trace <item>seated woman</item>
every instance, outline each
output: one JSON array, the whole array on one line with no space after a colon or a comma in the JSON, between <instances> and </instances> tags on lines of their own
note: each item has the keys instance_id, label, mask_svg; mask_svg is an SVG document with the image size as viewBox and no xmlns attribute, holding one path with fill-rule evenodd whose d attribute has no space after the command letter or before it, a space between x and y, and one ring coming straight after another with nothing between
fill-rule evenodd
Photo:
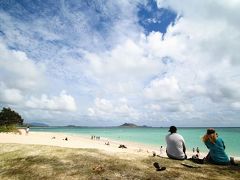
<instances>
[{"instance_id":1,"label":"seated woman","mask_svg":"<svg viewBox=\"0 0 240 180\"><path fill-rule=\"evenodd\" d=\"M203 137L203 141L209 150L209 152L206 158L204 159L208 162L215 164L221 165L225 165L230 164L229 158L225 152L225 146L223 140L219 137L218 136L214 129L210 128L212 129L208 129L207 132Z\"/></svg>"}]
</instances>

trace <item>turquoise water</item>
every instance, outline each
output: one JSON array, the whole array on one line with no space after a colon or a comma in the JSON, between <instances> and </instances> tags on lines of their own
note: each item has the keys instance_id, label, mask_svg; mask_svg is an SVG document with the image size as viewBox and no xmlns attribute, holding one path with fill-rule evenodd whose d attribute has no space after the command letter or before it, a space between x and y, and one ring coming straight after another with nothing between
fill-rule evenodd
<instances>
[{"instance_id":1,"label":"turquoise water","mask_svg":"<svg viewBox=\"0 0 240 180\"><path fill-rule=\"evenodd\" d=\"M128 141L142 143L148 145L152 145L158 147L162 146L166 146L165 141L165 137L168 132L168 128L113 128L93 128L87 127L89 128L71 127L46 127L42 128L32 127L30 131L41 132L55 132L66 133L74 135L82 135L89 136L94 135L112 139L117 140ZM240 157L240 128L215 128L220 137L224 140L226 147L226 151L228 155ZM199 147L200 152L206 152L208 151L204 144L202 143L201 138L204 134L206 132L206 128L178 128L178 133L184 137L188 151L191 151L193 147Z\"/></svg>"}]
</instances>

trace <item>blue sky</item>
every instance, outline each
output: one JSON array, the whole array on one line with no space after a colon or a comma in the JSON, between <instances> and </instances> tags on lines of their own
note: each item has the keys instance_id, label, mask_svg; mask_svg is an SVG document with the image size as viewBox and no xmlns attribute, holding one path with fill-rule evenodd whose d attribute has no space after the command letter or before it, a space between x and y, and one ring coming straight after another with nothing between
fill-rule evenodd
<instances>
[{"instance_id":1,"label":"blue sky","mask_svg":"<svg viewBox=\"0 0 240 180\"><path fill-rule=\"evenodd\" d=\"M240 126L240 82L239 59L240 35L238 22L240 3L235 0L207 1L188 0L181 2L169 0L136 0L106 1L94 0L80 1L76 0L22 1L12 1L0 1L0 107L12 107L21 114L26 122L42 122L52 125L67 125L71 124L87 126L113 126L128 122L140 125L159 126L167 126L171 125L182 126Z\"/></svg>"}]
</instances>

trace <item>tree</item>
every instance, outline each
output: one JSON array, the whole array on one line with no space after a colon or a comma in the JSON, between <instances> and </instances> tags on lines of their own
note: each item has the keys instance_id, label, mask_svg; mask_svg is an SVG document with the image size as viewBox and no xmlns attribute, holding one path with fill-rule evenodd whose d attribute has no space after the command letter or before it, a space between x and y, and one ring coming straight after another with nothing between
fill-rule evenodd
<instances>
[{"instance_id":1,"label":"tree","mask_svg":"<svg viewBox=\"0 0 240 180\"><path fill-rule=\"evenodd\" d=\"M12 125L17 124L21 125L23 124L23 120L21 116L16 112L15 111L10 109L11 108L3 108L1 112L0 113L0 123L1 127L3 125L9 126L7 125Z\"/></svg>"}]
</instances>

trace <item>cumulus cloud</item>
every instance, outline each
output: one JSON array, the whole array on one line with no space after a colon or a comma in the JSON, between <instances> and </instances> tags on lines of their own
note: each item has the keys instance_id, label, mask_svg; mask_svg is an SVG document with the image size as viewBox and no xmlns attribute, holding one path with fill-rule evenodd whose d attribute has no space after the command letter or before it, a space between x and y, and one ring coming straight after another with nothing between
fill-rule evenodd
<instances>
[{"instance_id":1,"label":"cumulus cloud","mask_svg":"<svg viewBox=\"0 0 240 180\"><path fill-rule=\"evenodd\" d=\"M175 38L184 40L184 36L188 38L181 42L181 44L185 45L189 51L188 51L187 55L193 55L189 57L195 57L193 61L197 61L200 65L201 62L206 63L209 65L213 65L222 61L227 57L232 64L239 64L239 56L237 52L237 47L239 47L239 41L235 40L239 38L238 24L236 18L239 13L237 9L240 7L240 2L235 2L233 7L233 1L210 1L204 2L193 0L195 1L187 1L184 3L177 2L169 0L164 1L159 1L159 7L169 7L181 14L182 16L175 26L169 27L167 37L175 36Z\"/></svg>"},{"instance_id":2,"label":"cumulus cloud","mask_svg":"<svg viewBox=\"0 0 240 180\"><path fill-rule=\"evenodd\" d=\"M23 96L21 91L18 89L5 87L7 86L2 82L0 82L0 102L2 103L11 104L15 104L19 103L23 100Z\"/></svg>"},{"instance_id":3,"label":"cumulus cloud","mask_svg":"<svg viewBox=\"0 0 240 180\"><path fill-rule=\"evenodd\" d=\"M59 96L48 97L48 96L44 94L39 98L31 97L26 103L26 107L37 109L49 110L60 111L76 111L77 109L77 107L74 98L70 95L69 95L64 91L62 91Z\"/></svg>"},{"instance_id":4,"label":"cumulus cloud","mask_svg":"<svg viewBox=\"0 0 240 180\"><path fill-rule=\"evenodd\" d=\"M95 54L91 53L86 54L85 58L89 63L89 69L95 77L100 77L104 78L113 77L121 80L126 79L146 78L147 77L152 76L157 73L160 67L161 67L161 63L153 59L148 57L148 52L145 52L144 47L141 46L140 42L137 43L130 39L122 44L120 44L109 51L107 51L104 53Z\"/></svg>"},{"instance_id":5,"label":"cumulus cloud","mask_svg":"<svg viewBox=\"0 0 240 180\"><path fill-rule=\"evenodd\" d=\"M16 50L7 48L5 44L0 40L0 50L1 54L0 61L0 102L6 104L14 104L12 105L18 104L18 105L22 103L26 94L27 93L32 92L32 93L36 91L43 86L44 82L43 66L41 65L37 66L32 60L27 57L26 53Z\"/></svg>"},{"instance_id":6,"label":"cumulus cloud","mask_svg":"<svg viewBox=\"0 0 240 180\"><path fill-rule=\"evenodd\" d=\"M43 67L40 63L40 65L36 65L32 60L27 57L26 53L16 50L12 50L8 48L1 42L0 43L0 50L1 54L0 61L0 66L1 72L0 81L4 82L8 87L13 88L24 90L34 90L35 88L39 88L44 83L43 78L44 78L43 73Z\"/></svg>"},{"instance_id":7,"label":"cumulus cloud","mask_svg":"<svg viewBox=\"0 0 240 180\"><path fill-rule=\"evenodd\" d=\"M39 90L43 90L43 86L47 84L45 76L45 67L41 64L37 64L27 56L24 52L12 49L6 47L3 42L0 42L0 50L1 54L0 61L0 88L0 102L9 105L14 105L21 106L21 108L30 107L30 108L50 110L57 110L76 111L76 104L74 98L62 91L59 96L55 96L51 98L44 94L39 99L35 97Z\"/></svg>"},{"instance_id":8,"label":"cumulus cloud","mask_svg":"<svg viewBox=\"0 0 240 180\"><path fill-rule=\"evenodd\" d=\"M149 87L148 87L144 89L144 93L147 98L158 100L175 100L179 99L180 93L180 89L177 81L175 77L171 77L169 78L159 79L155 79L151 81Z\"/></svg>"},{"instance_id":9,"label":"cumulus cloud","mask_svg":"<svg viewBox=\"0 0 240 180\"><path fill-rule=\"evenodd\" d=\"M96 98L94 103L93 107L88 108L89 115L95 117L118 120L123 118L124 119L130 119L134 120L138 119L140 114L137 111L137 110L127 104L125 100L124 101L121 99L114 103L113 103L109 100L102 98Z\"/></svg>"},{"instance_id":10,"label":"cumulus cloud","mask_svg":"<svg viewBox=\"0 0 240 180\"><path fill-rule=\"evenodd\" d=\"M24 9L20 4L9 6L9 12L0 11L1 28L0 37L5 40L0 43L1 56L0 61L0 80L1 84L0 97L1 102L18 102L26 100L25 106L35 109L59 111L73 111L77 109L76 104L81 106L81 112L75 116L75 123L82 123L77 115L87 114L86 116L110 120L113 119L132 119L139 121L149 120L149 124L158 125L159 120L172 121L181 125L182 119L187 119L193 124L210 118L221 119L226 111L232 120L239 118L240 87L239 60L240 35L238 22L240 3L234 0L206 1L189 0L182 2L170 0L157 0L158 7L172 10L177 13L177 19L167 27L166 33L155 31L145 34L145 29L139 23L138 11L139 3L144 6L147 2L135 1L109 1L105 3L98 1L85 2L63 1L52 8L38 7L43 11L27 16L24 20L13 14ZM59 114L55 113L45 117L45 119L60 118ZM42 82L47 84L44 89L39 88ZM33 1L29 6L24 8L36 7ZM63 92L56 96L63 88L70 94ZM162 21L153 17L152 21ZM25 112L30 118L33 114ZM20 10L16 12L16 6ZM9 93L13 95L11 100ZM219 121L215 121L217 126ZM148 19L144 22L149 23Z\"/></svg>"}]
</instances>

